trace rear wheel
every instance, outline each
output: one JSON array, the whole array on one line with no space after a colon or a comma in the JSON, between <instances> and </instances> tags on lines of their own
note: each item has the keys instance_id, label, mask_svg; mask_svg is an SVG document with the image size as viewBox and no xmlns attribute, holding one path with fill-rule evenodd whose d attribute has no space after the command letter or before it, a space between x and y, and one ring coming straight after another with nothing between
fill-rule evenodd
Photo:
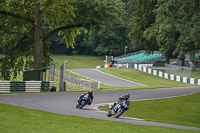
<instances>
[{"instance_id":1,"label":"rear wheel","mask_svg":"<svg viewBox=\"0 0 200 133\"><path fill-rule=\"evenodd\" d=\"M120 108L117 113L116 112L115 118L119 118L124 112L124 110Z\"/></svg>"},{"instance_id":2,"label":"rear wheel","mask_svg":"<svg viewBox=\"0 0 200 133\"><path fill-rule=\"evenodd\" d=\"M79 108L81 109L88 103L86 101L82 101L82 103Z\"/></svg>"}]
</instances>

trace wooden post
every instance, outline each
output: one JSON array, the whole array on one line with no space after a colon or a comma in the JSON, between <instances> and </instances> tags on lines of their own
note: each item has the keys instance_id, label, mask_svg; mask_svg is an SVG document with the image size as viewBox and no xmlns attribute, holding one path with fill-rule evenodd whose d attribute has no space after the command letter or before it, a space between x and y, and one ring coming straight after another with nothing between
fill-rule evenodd
<instances>
[{"instance_id":1,"label":"wooden post","mask_svg":"<svg viewBox=\"0 0 200 133\"><path fill-rule=\"evenodd\" d=\"M67 93L67 84L66 79L64 83L65 83L65 90Z\"/></svg>"}]
</instances>

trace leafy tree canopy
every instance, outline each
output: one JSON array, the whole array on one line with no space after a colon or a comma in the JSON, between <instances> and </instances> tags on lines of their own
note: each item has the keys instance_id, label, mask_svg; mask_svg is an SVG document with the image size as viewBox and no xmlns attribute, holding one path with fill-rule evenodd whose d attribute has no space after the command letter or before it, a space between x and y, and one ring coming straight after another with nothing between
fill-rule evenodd
<instances>
[{"instance_id":1,"label":"leafy tree canopy","mask_svg":"<svg viewBox=\"0 0 200 133\"><path fill-rule=\"evenodd\" d=\"M157 50L158 48L154 38L148 39L146 39L143 35L146 29L152 25L155 21L155 14L153 12L157 3L157 0L135 0L135 5L136 3L135 9L133 13L132 31L129 33L129 37L130 39L135 41L134 45L140 45L146 49L152 51Z\"/></svg>"},{"instance_id":2,"label":"leafy tree canopy","mask_svg":"<svg viewBox=\"0 0 200 133\"><path fill-rule=\"evenodd\" d=\"M126 25L115 25L111 27L104 25L106 26L101 26L101 30L93 29L89 31L89 35L88 42L90 44L96 44L94 45L93 45L95 52L99 55L108 55L115 56L124 54L125 45L126 47L127 45L129 49L129 47L130 43L127 35L128 33Z\"/></svg>"},{"instance_id":3,"label":"leafy tree canopy","mask_svg":"<svg viewBox=\"0 0 200 133\"><path fill-rule=\"evenodd\" d=\"M180 56L178 57L183 57L183 54L189 51L191 55L191 60L195 59L194 58L195 48L199 48L200 40L199 35L200 37L200 20L199 22L200 16L200 4L199 0L189 0L191 1L185 0L164 0L159 2L158 7L154 11L156 15L156 20L154 24L150 27L146 29L144 36L146 39L155 38L160 47L161 50L167 52L167 51L171 51L178 54Z\"/></svg>"},{"instance_id":4,"label":"leafy tree canopy","mask_svg":"<svg viewBox=\"0 0 200 133\"><path fill-rule=\"evenodd\" d=\"M38 69L44 67L48 65L51 59L50 58L48 46L44 44L50 37L56 33L60 34L66 42L67 46L73 46L75 37L80 34L80 31L92 26L96 26L104 24L111 24L121 20L121 16L123 13L123 3L119 0L55 0L20 0L22 1L14 0L1 0L0 7L0 47L4 47L5 58L1 59L1 78L6 79L10 79L11 71L14 71L14 77L21 71L23 66ZM34 56L34 60L32 62L32 56ZM23 57L27 57L25 61Z\"/></svg>"}]
</instances>

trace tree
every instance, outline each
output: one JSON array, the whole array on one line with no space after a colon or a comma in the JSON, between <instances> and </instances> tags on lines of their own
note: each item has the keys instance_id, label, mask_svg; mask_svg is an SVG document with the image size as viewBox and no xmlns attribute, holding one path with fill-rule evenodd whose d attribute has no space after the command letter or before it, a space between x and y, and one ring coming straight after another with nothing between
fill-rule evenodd
<instances>
[{"instance_id":1,"label":"tree","mask_svg":"<svg viewBox=\"0 0 200 133\"><path fill-rule=\"evenodd\" d=\"M121 16L120 17L121 21L116 21L112 26L107 24L104 24L97 28L90 28L88 31L88 33L83 33L76 39L76 43L75 46L78 45L79 45L79 47L75 47L76 53L98 55L110 55L115 56L119 55L124 54L125 45L126 46L128 46L128 51L132 51L131 43L128 39L128 37L127 35L130 31L129 25L130 27L131 14L128 13L132 11L132 5L133 7L132 1L128 0L122 0L124 3L124 14ZM83 48L86 53L80 52L80 47L82 50Z\"/></svg>"},{"instance_id":2,"label":"tree","mask_svg":"<svg viewBox=\"0 0 200 133\"><path fill-rule=\"evenodd\" d=\"M154 23L149 27L145 29L143 36L145 39L150 40L154 39L157 41L155 42L159 47L159 49L160 51L165 53L166 62L169 63L170 59L172 56L172 54L176 48L178 41L177 39L179 35L179 33L177 30L173 30L175 29L175 20L168 18L171 16L163 15L166 13L162 11L161 12L160 7L161 7L163 3L158 3L159 7L154 9L153 13L154 13L156 19Z\"/></svg>"},{"instance_id":3,"label":"tree","mask_svg":"<svg viewBox=\"0 0 200 133\"><path fill-rule=\"evenodd\" d=\"M125 46L128 46L129 48L130 43L127 36L128 32L127 29L129 28L125 25L121 24L122 25L117 24L117 25L110 26L106 25L101 26L99 30L97 29L91 29L88 34L88 41L87 39L88 44L92 45L93 48L98 55L108 55L115 56L124 54L124 50Z\"/></svg>"},{"instance_id":4,"label":"tree","mask_svg":"<svg viewBox=\"0 0 200 133\"><path fill-rule=\"evenodd\" d=\"M153 12L157 3L157 0L136 0L135 3L136 5L135 10L133 14L133 21L132 30L129 34L129 37L130 39L135 41L135 45L139 45L143 47L147 50L154 51L154 50L158 50L158 47L156 43L155 38L146 39L143 35L145 31L148 27L151 27L151 23L152 25L155 21L155 14Z\"/></svg>"},{"instance_id":5,"label":"tree","mask_svg":"<svg viewBox=\"0 0 200 133\"><path fill-rule=\"evenodd\" d=\"M195 49L200 47L199 45L200 39L199 34L200 36L200 20L199 22L200 16L200 4L199 0L175 0L177 1L171 0L163 0L165 1L161 1L158 5L158 8L154 10L156 15L156 22L150 27L144 32L146 32L144 36L147 38L155 38L161 49L162 50L168 52L166 51L171 51L175 53L178 53L178 56L182 59L184 59L184 53L188 52L189 50L192 63L192 68L195 69L194 61Z\"/></svg>"},{"instance_id":6,"label":"tree","mask_svg":"<svg viewBox=\"0 0 200 133\"><path fill-rule=\"evenodd\" d=\"M122 0L124 3L124 7L125 13L122 17L122 20L124 21L118 22L112 26L106 24L97 29L92 29L88 30L88 33L83 35L83 39L80 41L79 42L81 45L83 49L87 48L87 51L90 46L91 50L92 54L105 55L111 55L115 56L124 54L125 48L127 45L128 47L127 52L133 51L140 50L141 46L137 45L138 44L135 40L131 41L128 40L128 36L126 35L132 30L130 30L133 14L133 12L136 8L136 0ZM85 47L88 46L89 46L89 47Z\"/></svg>"},{"instance_id":7,"label":"tree","mask_svg":"<svg viewBox=\"0 0 200 133\"><path fill-rule=\"evenodd\" d=\"M73 46L74 42L74 38L86 27L97 26L103 24L111 24L117 21L121 21L119 16L123 13L123 3L119 0L80 0L25 0L18 1L14 0L2 0L0 4L0 38L1 42L0 46L5 48L5 58L1 60L1 75L3 79L10 79L11 70L14 71L14 77L16 77L17 73L20 72L23 66L30 67L37 69L44 67L49 64L50 60L48 50L43 48L49 48L44 44L50 37L56 33L60 34L66 42L67 46ZM45 34L44 29L45 25L48 25L49 32ZM22 58L26 55L26 61ZM34 56L34 60L32 63L32 56Z\"/></svg>"}]
</instances>

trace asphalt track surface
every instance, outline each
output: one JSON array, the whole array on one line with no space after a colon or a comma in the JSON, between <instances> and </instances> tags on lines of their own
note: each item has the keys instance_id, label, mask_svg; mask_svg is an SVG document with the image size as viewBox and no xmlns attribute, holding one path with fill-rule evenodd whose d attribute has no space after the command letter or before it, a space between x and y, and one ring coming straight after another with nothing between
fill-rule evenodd
<instances>
[{"instance_id":1,"label":"asphalt track surface","mask_svg":"<svg viewBox=\"0 0 200 133\"><path fill-rule=\"evenodd\" d=\"M76 74L89 78L94 80L111 86L122 87L127 87L140 86L144 86L144 85L130 81L114 76L100 71L97 69L67 69L70 71Z\"/></svg>"},{"instance_id":2,"label":"asphalt track surface","mask_svg":"<svg viewBox=\"0 0 200 133\"><path fill-rule=\"evenodd\" d=\"M139 119L125 117L115 118L111 117L107 117L105 112L99 111L97 107L100 105L107 105L108 103L112 103L116 101L117 101L118 97L126 93L130 93L130 100L144 100L164 98L178 96L187 95L189 94L200 93L200 88L198 87L184 87L180 88L176 87L178 88L166 88L154 89L134 90L118 91L98 92L94 92L94 100L91 106L88 106L82 110L75 108L77 98L82 94L80 92L72 93L40 93L18 94L4 94L0 95L0 103L4 104L8 104L18 106L25 107L30 109L34 109L46 111L61 114L73 115L78 116L84 117L101 119L113 121L118 121L135 124L142 125L147 125L164 127L168 127L181 129L198 130L200 131L200 128L184 126L154 122L147 121Z\"/></svg>"}]
</instances>

